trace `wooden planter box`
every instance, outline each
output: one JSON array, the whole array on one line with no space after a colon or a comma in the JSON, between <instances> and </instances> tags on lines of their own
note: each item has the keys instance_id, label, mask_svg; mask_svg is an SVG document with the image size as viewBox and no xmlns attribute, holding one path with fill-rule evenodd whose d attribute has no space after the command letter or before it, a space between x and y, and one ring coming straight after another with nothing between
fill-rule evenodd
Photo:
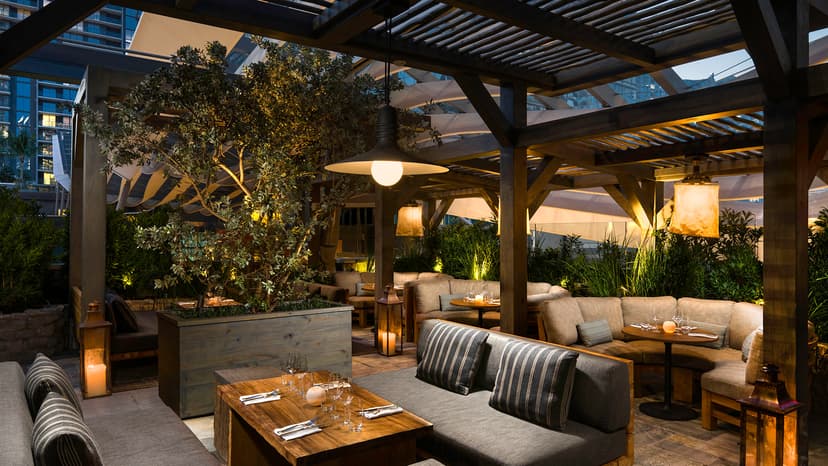
<instances>
[{"instance_id":1,"label":"wooden planter box","mask_svg":"<svg viewBox=\"0 0 828 466\"><path fill-rule=\"evenodd\" d=\"M215 386L214 371L237 367L261 366L274 368L273 376L277 375L282 362L290 352L301 352L307 356L309 370L328 370L347 375L351 375L351 318L354 307L342 305L328 308L250 315L196 319L183 319L174 313L158 312L158 368L159 397L182 418L186 418L212 414L214 407Z\"/></svg>"}]
</instances>

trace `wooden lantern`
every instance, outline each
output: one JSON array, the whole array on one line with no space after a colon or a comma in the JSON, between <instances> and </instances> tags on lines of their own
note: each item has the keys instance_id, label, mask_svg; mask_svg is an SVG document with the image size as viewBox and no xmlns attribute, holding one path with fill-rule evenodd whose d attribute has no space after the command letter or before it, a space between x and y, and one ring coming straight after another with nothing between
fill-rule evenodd
<instances>
[{"instance_id":1,"label":"wooden lantern","mask_svg":"<svg viewBox=\"0 0 828 466\"><path fill-rule=\"evenodd\" d=\"M378 353L387 356L401 355L403 351L403 336L402 332L403 314L403 305L392 285L386 285L381 297L377 298L375 302L376 334L376 347Z\"/></svg>"},{"instance_id":2,"label":"wooden lantern","mask_svg":"<svg viewBox=\"0 0 828 466\"><path fill-rule=\"evenodd\" d=\"M741 466L768 465L785 465L797 463L797 411L802 404L790 398L783 381L778 380L778 368L770 363L762 367L765 379L756 381L752 394L746 399L739 400L741 407Z\"/></svg>"},{"instance_id":3,"label":"wooden lantern","mask_svg":"<svg viewBox=\"0 0 828 466\"><path fill-rule=\"evenodd\" d=\"M110 333L112 324L103 318L99 303L91 302L88 309L86 321L79 324L80 352L80 372L82 393L84 398L90 398L111 395Z\"/></svg>"}]
</instances>

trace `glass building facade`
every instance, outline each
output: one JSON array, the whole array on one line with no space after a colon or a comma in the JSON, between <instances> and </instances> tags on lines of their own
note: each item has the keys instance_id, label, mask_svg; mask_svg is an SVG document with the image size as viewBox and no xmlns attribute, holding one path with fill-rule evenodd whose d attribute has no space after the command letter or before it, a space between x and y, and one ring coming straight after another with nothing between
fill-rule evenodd
<instances>
[{"instance_id":1,"label":"glass building facade","mask_svg":"<svg viewBox=\"0 0 828 466\"><path fill-rule=\"evenodd\" d=\"M3 145L3 156L0 162L0 183L17 183L24 190L48 191L54 189L55 180L53 170L53 136L57 134L60 140L65 142L61 144L64 167L69 167L71 162L71 125L72 107L78 89L75 84L33 79L26 77L0 75L0 139L5 139L7 143ZM138 11L107 5L61 35L58 40L96 46L101 48L122 50L130 43L140 15ZM0 0L0 31L6 30L48 4L52 0Z\"/></svg>"}]
</instances>

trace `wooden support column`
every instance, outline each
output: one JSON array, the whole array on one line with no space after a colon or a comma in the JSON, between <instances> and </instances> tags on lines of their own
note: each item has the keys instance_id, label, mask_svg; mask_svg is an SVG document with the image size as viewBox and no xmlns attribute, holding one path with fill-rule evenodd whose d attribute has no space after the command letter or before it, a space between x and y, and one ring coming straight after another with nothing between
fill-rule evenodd
<instances>
[{"instance_id":1,"label":"wooden support column","mask_svg":"<svg viewBox=\"0 0 828 466\"><path fill-rule=\"evenodd\" d=\"M808 146L807 123L800 105L793 98L782 101L769 102L765 109L764 195L764 361L778 365L789 392L796 400L808 406L810 401L808 381L807 325L808 313L808 264L807 235L808 189L811 179L808 175ZM800 409L798 442L800 458L807 458L807 409Z\"/></svg>"},{"instance_id":2,"label":"wooden support column","mask_svg":"<svg viewBox=\"0 0 828 466\"><path fill-rule=\"evenodd\" d=\"M807 219L808 205L808 190L814 170L809 166L809 126L808 115L804 104L808 87L808 56L809 2L805 0L769 0L765 1L731 0L732 4L767 97L765 108L764 153L764 362L777 365L789 393L806 407L798 411L796 438L799 464L808 464L807 412L810 401L807 343L808 293Z\"/></svg>"},{"instance_id":3,"label":"wooden support column","mask_svg":"<svg viewBox=\"0 0 828 466\"><path fill-rule=\"evenodd\" d=\"M527 200L527 151L525 147L506 146L501 146L500 172L501 218L500 284L501 288L501 329L505 332L520 335L526 335L527 331L527 243L526 218ZM501 84L501 93L500 108L505 117L513 128L526 128L526 107L527 97L525 85L518 83Z\"/></svg>"},{"instance_id":4,"label":"wooden support column","mask_svg":"<svg viewBox=\"0 0 828 466\"><path fill-rule=\"evenodd\" d=\"M95 300L103 302L105 289L106 199L106 176L103 170L105 160L99 149L97 139L85 134L76 134L74 138L83 139L74 145L82 151L76 151L73 156L71 220L70 261L70 285L79 287L82 291L82 311L84 316L89 303ZM104 121L108 120L108 111L105 100L107 96L110 83L110 72L99 68L90 67L86 70L83 102L103 115Z\"/></svg>"}]
</instances>

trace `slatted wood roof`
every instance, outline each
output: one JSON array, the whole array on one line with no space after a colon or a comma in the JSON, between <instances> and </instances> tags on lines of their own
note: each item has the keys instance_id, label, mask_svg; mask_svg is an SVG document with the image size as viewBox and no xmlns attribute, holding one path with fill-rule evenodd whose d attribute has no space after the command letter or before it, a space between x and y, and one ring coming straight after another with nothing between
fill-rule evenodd
<instances>
[{"instance_id":1,"label":"slatted wood roof","mask_svg":"<svg viewBox=\"0 0 828 466\"><path fill-rule=\"evenodd\" d=\"M427 186L440 188L479 185L487 189L497 185L500 144L528 147L530 176L549 180L548 189L607 185L626 175L642 180L676 180L690 172L686 154L708 153L703 169L710 175L756 172L762 167L763 88L755 79L699 91L672 88L670 97L512 129L502 116L484 84L522 83L537 96L559 96L575 90L594 89L604 84L647 73L655 75L676 65L742 48L745 41L730 0L716 0L422 0L114 0L115 4L163 15L356 55L367 59L384 60L389 56L396 66L439 72L455 79L492 134L425 150L422 157L451 166L452 174L428 180ZM0 67L7 68L20 57L74 24L80 18L105 2L93 0L57 0L0 35ZM811 8L811 30L828 25L823 5L814 1ZM390 45L382 24L388 11L392 14ZM543 174L552 160L556 161L554 175Z\"/></svg>"}]
</instances>

